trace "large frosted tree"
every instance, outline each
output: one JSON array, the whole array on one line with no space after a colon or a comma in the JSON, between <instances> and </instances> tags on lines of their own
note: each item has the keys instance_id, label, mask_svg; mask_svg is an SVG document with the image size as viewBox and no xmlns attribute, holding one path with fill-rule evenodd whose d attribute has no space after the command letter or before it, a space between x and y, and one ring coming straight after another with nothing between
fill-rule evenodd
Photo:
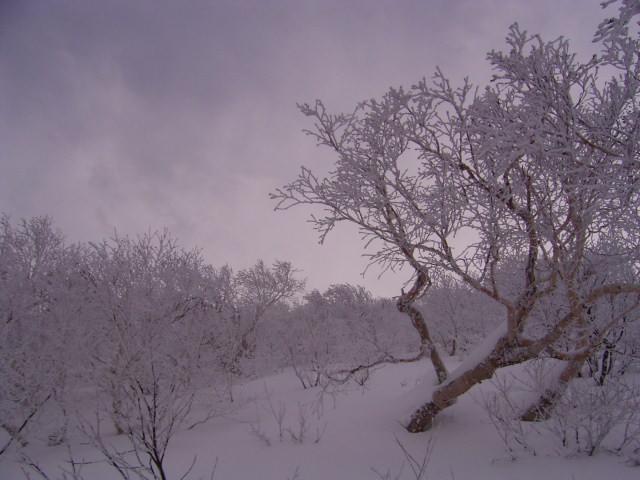
<instances>
[{"instance_id":1,"label":"large frosted tree","mask_svg":"<svg viewBox=\"0 0 640 480\"><path fill-rule=\"evenodd\" d=\"M467 362L447 377L445 368L435 365L441 382L407 422L407 429L414 432L429 429L436 415L476 384L491 377L498 368L549 355L566 361L555 388L544 394L537 408L549 404L613 327L625 318L638 314L640 249L640 153L637 145L640 132L640 39L629 25L640 11L638 0L621 1L618 15L601 23L595 36L602 53L581 61L571 50L567 38L545 41L514 24L507 33L507 52L493 51L487 55L496 75L488 86L476 89L468 79L456 88L439 69L430 81L422 80L410 88L390 89L382 98L364 101L351 114L330 114L321 101L301 106L301 112L316 122L308 134L337 154L334 167L325 178L304 167L296 180L272 194L281 210L298 205L321 205L324 213L310 218L323 239L339 221L355 223L372 249L371 259L388 267L408 266L415 272L413 287L400 297L399 307L405 309L421 332L424 347L434 353L426 323L412 315L412 302L427 289L433 277L446 273L493 300L503 311L504 323ZM607 315L593 314L607 309Z\"/></svg>"}]
</instances>

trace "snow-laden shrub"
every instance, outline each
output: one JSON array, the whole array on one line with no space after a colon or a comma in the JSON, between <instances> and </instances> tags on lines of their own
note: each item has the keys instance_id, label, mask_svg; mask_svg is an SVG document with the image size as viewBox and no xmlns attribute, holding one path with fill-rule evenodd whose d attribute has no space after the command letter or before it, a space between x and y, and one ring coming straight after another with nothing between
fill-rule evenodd
<instances>
[{"instance_id":1,"label":"snow-laden shrub","mask_svg":"<svg viewBox=\"0 0 640 480\"><path fill-rule=\"evenodd\" d=\"M332 286L323 293L312 291L304 297L304 302L296 306L279 326L286 365L293 369L303 388L317 386L337 371L359 369L350 376L360 383L366 382L368 375L367 365L373 365L383 361L391 361L396 356L419 350L419 339L408 316L399 312L394 302L384 299L375 299L364 288L345 284Z\"/></svg>"},{"instance_id":2,"label":"snow-laden shrub","mask_svg":"<svg viewBox=\"0 0 640 480\"><path fill-rule=\"evenodd\" d=\"M612 377L601 386L587 378L577 379L571 382L562 398L558 403L550 419L544 423L545 430L551 432L566 452L593 455L601 449L624 453L629 452L640 446L640 385L637 378L629 376Z\"/></svg>"},{"instance_id":3,"label":"snow-laden shrub","mask_svg":"<svg viewBox=\"0 0 640 480\"><path fill-rule=\"evenodd\" d=\"M538 422L524 422L520 417L530 404L531 400L539 397L551 387L549 378L556 378L555 372L562 369L565 363L548 359L532 362L516 372L496 376L491 382L492 390L483 393L481 403L511 458L515 458L522 453L535 455L540 452L568 455L593 455L603 450L633 458L640 445L640 377L631 374L608 377L603 384L590 377L574 378L563 390L548 418Z\"/></svg>"}]
</instances>

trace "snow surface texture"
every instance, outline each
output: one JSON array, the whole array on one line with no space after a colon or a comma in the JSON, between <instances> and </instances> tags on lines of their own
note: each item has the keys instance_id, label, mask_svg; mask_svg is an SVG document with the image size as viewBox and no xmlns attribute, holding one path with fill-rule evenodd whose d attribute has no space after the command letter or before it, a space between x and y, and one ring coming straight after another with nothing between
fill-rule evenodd
<instances>
[{"instance_id":1,"label":"snow surface texture","mask_svg":"<svg viewBox=\"0 0 640 480\"><path fill-rule=\"evenodd\" d=\"M374 372L365 386L350 385L337 392L321 394L319 389L302 390L291 370L236 387L236 410L189 431L179 432L172 440L166 462L173 477L178 479L197 455L197 462L188 479L208 479L217 458L216 480L283 480L287 479L310 480L345 479L353 480L400 479L415 479L398 442L420 461L431 444L432 451L424 480L508 479L512 480L635 479L640 478L640 468L631 466L623 457L602 453L592 457L577 456L570 458L555 454L523 455L511 462L479 399L494 386L486 381L440 415L432 432L411 435L404 430L402 414L408 406L420 401L435 379L424 375L432 369L426 361L412 364L387 366ZM55 479L67 456L66 447L49 447L32 445L25 452ZM83 468L84 479L111 480L119 477L107 465L93 464ZM19 465L9 457L0 461L0 480L24 479ZM78 442L72 444L76 459L92 460L100 458L91 448ZM304 438L300 438L301 417L305 426ZM277 420L278 412L284 412L280 426ZM117 442L121 439L112 434L108 441Z\"/></svg>"}]
</instances>

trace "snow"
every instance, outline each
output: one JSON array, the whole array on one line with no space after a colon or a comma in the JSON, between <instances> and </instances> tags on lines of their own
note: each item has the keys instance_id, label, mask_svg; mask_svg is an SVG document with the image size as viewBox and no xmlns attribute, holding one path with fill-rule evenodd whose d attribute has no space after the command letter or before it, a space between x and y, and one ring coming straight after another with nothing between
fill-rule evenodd
<instances>
[{"instance_id":1,"label":"snow","mask_svg":"<svg viewBox=\"0 0 640 480\"><path fill-rule=\"evenodd\" d=\"M567 458L560 455L524 455L514 461L508 460L502 444L477 399L483 390L493 388L488 382L476 387L438 417L432 431L421 434L410 434L402 427L404 406L416 401L417 391L425 392L435 384L430 364L424 361L411 364L388 365L375 371L365 386L349 385L338 391L324 392L318 389L303 390L292 372L286 371L235 387L236 409L192 430L178 433L172 440L167 459L173 478L178 478L197 455L197 463L189 478L208 478L217 458L216 480L282 480L294 478L297 470L299 480L325 480L330 479L375 480L388 471L393 479L402 470L401 479L415 479L409 467L403 465L405 458L397 442L401 442L414 457L421 460L431 441L433 449L425 478L439 480L492 479L529 480L540 479L557 480L614 478L621 480L639 478L640 470L627 464L624 458L607 454L590 457ZM66 448L33 445L24 451L54 477L66 454ZM282 441L278 437L278 426L269 404L276 410L282 405L286 413L283 426L296 433L299 428L299 412L302 411L309 427L305 440L297 444L286 431ZM19 465L9 457L0 461L0 480L24 479ZM118 477L106 465L89 465L84 468L85 479L110 480ZM89 446L73 443L75 457L91 460L100 458ZM324 432L316 443L316 431ZM119 441L114 434L108 441ZM263 439L251 431L260 431Z\"/></svg>"}]
</instances>

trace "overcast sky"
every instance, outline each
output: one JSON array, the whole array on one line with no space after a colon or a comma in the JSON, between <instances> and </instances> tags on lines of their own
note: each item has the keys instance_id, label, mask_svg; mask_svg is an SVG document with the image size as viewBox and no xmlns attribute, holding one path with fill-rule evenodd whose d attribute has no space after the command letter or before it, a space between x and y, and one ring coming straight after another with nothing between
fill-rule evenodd
<instances>
[{"instance_id":1,"label":"overcast sky","mask_svg":"<svg viewBox=\"0 0 640 480\"><path fill-rule=\"evenodd\" d=\"M514 21L548 38L564 35L572 39L577 49L590 57L592 32L603 15L597 0L366 0L141 1L131 0L0 0L0 210L14 219L49 214L69 240L99 240L117 232L132 235L151 229L169 228L185 247L200 247L209 263L242 268L262 260L289 259L308 279L308 287L324 289L333 282L363 283L378 295L396 295L403 279L389 274L378 281L375 268L363 279L360 275L366 264L356 230L341 227L320 247L303 209L275 212L267 194L295 177L302 164L326 170L331 157L300 132L309 126L295 104L322 98L331 110L349 110L357 101L382 94L390 86L409 85L433 72L437 64L455 80L467 75L482 85L489 75L484 53L493 48L502 48L508 26Z\"/></svg>"}]
</instances>

